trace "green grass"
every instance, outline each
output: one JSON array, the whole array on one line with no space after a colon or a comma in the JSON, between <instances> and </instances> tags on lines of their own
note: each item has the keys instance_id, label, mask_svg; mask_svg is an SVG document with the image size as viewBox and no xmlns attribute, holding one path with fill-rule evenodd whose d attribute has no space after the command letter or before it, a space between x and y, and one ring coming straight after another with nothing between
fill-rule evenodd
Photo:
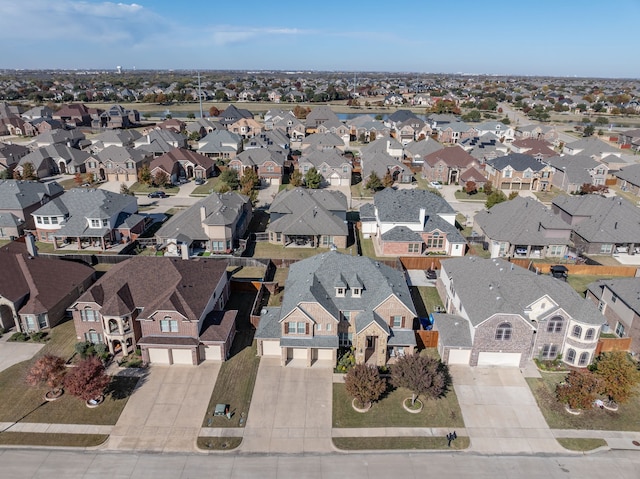
<instances>
[{"instance_id":1,"label":"green grass","mask_svg":"<svg viewBox=\"0 0 640 479\"><path fill-rule=\"evenodd\" d=\"M581 452L584 451L590 451L596 449L600 447L605 447L609 444L603 439L599 438L557 438L558 443L564 448L568 450Z\"/></svg>"},{"instance_id":2,"label":"green grass","mask_svg":"<svg viewBox=\"0 0 640 479\"><path fill-rule=\"evenodd\" d=\"M197 448L204 450L231 450L239 447L242 441L242 437L197 437Z\"/></svg>"},{"instance_id":3,"label":"green grass","mask_svg":"<svg viewBox=\"0 0 640 479\"><path fill-rule=\"evenodd\" d=\"M328 252L330 248L302 248L294 247L286 248L281 245L276 244L272 244L266 241L255 242L253 254L252 256L256 258L283 259L304 259L324 252ZM355 245L345 248L340 248L336 250L342 253L356 255L356 246Z\"/></svg>"},{"instance_id":4,"label":"green grass","mask_svg":"<svg viewBox=\"0 0 640 479\"><path fill-rule=\"evenodd\" d=\"M338 449L345 450L437 450L445 449L460 450L468 448L470 443L469 438L460 436L451 443L451 447L447 446L447 439L444 437L394 437L381 436L377 437L333 437L333 443Z\"/></svg>"},{"instance_id":5,"label":"green grass","mask_svg":"<svg viewBox=\"0 0 640 479\"><path fill-rule=\"evenodd\" d=\"M467 193L460 190L457 190L454 194L456 199L463 201L467 201L486 202L487 196L484 192L479 192L472 195L468 195Z\"/></svg>"},{"instance_id":6,"label":"green grass","mask_svg":"<svg viewBox=\"0 0 640 479\"><path fill-rule=\"evenodd\" d=\"M380 258L376 256L375 248L374 247L372 238L366 239L364 238L360 230L356 233L359 235L359 239L362 250L362 255L374 259L383 259L385 258Z\"/></svg>"},{"instance_id":7,"label":"green grass","mask_svg":"<svg viewBox=\"0 0 640 479\"><path fill-rule=\"evenodd\" d=\"M538 192L533 192L539 202L550 204L556 197L560 196L567 195L567 193L560 189L554 189L550 191Z\"/></svg>"},{"instance_id":8,"label":"green grass","mask_svg":"<svg viewBox=\"0 0 640 479\"><path fill-rule=\"evenodd\" d=\"M123 409L138 379L114 377L102 405L96 408L86 408L84 401L65 393L60 399L50 402L44 401L43 397L48 388L44 387L31 387L26 384L25 378L29 368L37 358L45 354L53 354L69 360L73 356L76 336L72 321L68 321L52 329L50 336L51 338L32 360L20 362L0 372L0 402L3 406L0 410L0 422L19 422L111 425L115 424Z\"/></svg>"},{"instance_id":9,"label":"green grass","mask_svg":"<svg viewBox=\"0 0 640 479\"><path fill-rule=\"evenodd\" d=\"M636 394L627 404L620 404L617 411L610 411L606 409L592 408L585 410L579 415L573 415L566 412L563 404L556 400L555 393L556 385L565 379L565 374L541 373L542 378L527 378L527 381L550 428L555 429L615 430L624 431L640 431L640 387Z\"/></svg>"},{"instance_id":10,"label":"green grass","mask_svg":"<svg viewBox=\"0 0 640 479\"><path fill-rule=\"evenodd\" d=\"M567 280L568 284L581 295L584 296L588 285L593 282L599 280L611 279L615 277L611 276L587 275L575 275L569 274Z\"/></svg>"},{"instance_id":11,"label":"green grass","mask_svg":"<svg viewBox=\"0 0 640 479\"><path fill-rule=\"evenodd\" d=\"M352 406L352 397L347 394L344 383L333 383L333 427L340 428L400 427L446 427L457 428L464 427L461 411L453 388L451 388L445 397L435 400L428 400L420 399L424 404L423 410L418 414L406 412L402 404L403 400L411 396L411 391L401 388L390 391L380 400L374 403L369 411L365 413L357 413Z\"/></svg>"},{"instance_id":12,"label":"green grass","mask_svg":"<svg viewBox=\"0 0 640 479\"><path fill-rule=\"evenodd\" d=\"M229 267L228 271L232 272L232 277L238 279L260 279L264 277L266 271L266 267L245 267L241 266L239 267Z\"/></svg>"},{"instance_id":13,"label":"green grass","mask_svg":"<svg viewBox=\"0 0 640 479\"><path fill-rule=\"evenodd\" d=\"M156 191L164 191L168 195L175 195L179 191L179 187L171 186L159 187L146 185L138 182L134 182L129 188L130 191L135 194L147 194Z\"/></svg>"},{"instance_id":14,"label":"green grass","mask_svg":"<svg viewBox=\"0 0 640 479\"><path fill-rule=\"evenodd\" d=\"M210 178L203 184L196 187L193 191L190 196L207 196L214 191L218 191L216 189L218 186L219 180L218 176L214 178Z\"/></svg>"},{"instance_id":15,"label":"green grass","mask_svg":"<svg viewBox=\"0 0 640 479\"><path fill-rule=\"evenodd\" d=\"M440 310L444 310L444 306L435 287L419 286L421 287L411 287L412 298L414 298L414 304L419 305L421 302L425 309L419 308L418 314L423 317L436 310L439 305Z\"/></svg>"},{"instance_id":16,"label":"green grass","mask_svg":"<svg viewBox=\"0 0 640 479\"><path fill-rule=\"evenodd\" d=\"M109 435L89 434L39 433L15 432L2 432L0 435L0 445L30 446L79 447L95 447L101 445L108 439Z\"/></svg>"}]
</instances>

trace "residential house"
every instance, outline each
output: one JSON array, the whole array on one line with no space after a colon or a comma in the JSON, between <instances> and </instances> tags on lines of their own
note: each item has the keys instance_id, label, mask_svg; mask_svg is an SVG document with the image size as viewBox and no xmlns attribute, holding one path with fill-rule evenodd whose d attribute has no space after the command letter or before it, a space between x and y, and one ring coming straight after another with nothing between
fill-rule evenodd
<instances>
[{"instance_id":1,"label":"residential house","mask_svg":"<svg viewBox=\"0 0 640 479\"><path fill-rule=\"evenodd\" d=\"M471 138L478 135L478 131L473 127L461 121L457 121L442 125L436 128L437 134L437 139L440 143L447 144L455 144L460 142L467 138Z\"/></svg>"},{"instance_id":2,"label":"residential house","mask_svg":"<svg viewBox=\"0 0 640 479\"><path fill-rule=\"evenodd\" d=\"M437 288L448 314L435 314L434 330L438 331L438 350L443 361L449 364L461 364L473 366L509 366L523 368L531 359L549 360L560 359L568 366L585 368L593 361L600 332L604 320L593 303L584 299L567 283L547 275L540 275L501 259L484 259L477 257L466 257L441 261L441 272L437 282Z\"/></svg>"},{"instance_id":3,"label":"residential house","mask_svg":"<svg viewBox=\"0 0 640 479\"><path fill-rule=\"evenodd\" d=\"M52 118L59 120L70 126L76 127L85 126L90 126L92 121L91 112L84 104L68 104L62 106L60 109L52 113Z\"/></svg>"},{"instance_id":4,"label":"residential house","mask_svg":"<svg viewBox=\"0 0 640 479\"><path fill-rule=\"evenodd\" d=\"M256 335L259 356L280 358L281 366L294 365L335 367L339 348L353 348L356 363L365 363L383 366L401 356L414 354L415 348L414 320L417 314L403 273L365 256L353 256L331 251L291 264L281 307L268 307L262 312Z\"/></svg>"},{"instance_id":5,"label":"residential house","mask_svg":"<svg viewBox=\"0 0 640 479\"><path fill-rule=\"evenodd\" d=\"M22 157L15 169L23 175L25 163L29 163L33 166L34 172L38 178L43 178L57 174L68 174L85 173L85 161L91 156L88 152L69 147L63 144L57 144L39 148Z\"/></svg>"},{"instance_id":6,"label":"residential house","mask_svg":"<svg viewBox=\"0 0 640 479\"><path fill-rule=\"evenodd\" d=\"M636 248L640 243L640 210L635 206L623 198L615 196L608 198L599 195L590 194L579 196L557 196L552 203L552 210L573 227L571 238L577 251L582 254L594 254L613 255L618 253L635 254Z\"/></svg>"},{"instance_id":7,"label":"residential house","mask_svg":"<svg viewBox=\"0 0 640 479\"><path fill-rule=\"evenodd\" d=\"M402 145L406 145L410 142L416 141L422 139L430 138L432 133L431 127L424 122L424 121L417 118L412 118L394 125L393 135Z\"/></svg>"},{"instance_id":8,"label":"residential house","mask_svg":"<svg viewBox=\"0 0 640 479\"><path fill-rule=\"evenodd\" d=\"M242 138L237 134L223 130L214 130L198 141L198 146L197 151L201 154L214 159L230 160L236 157L238 153L242 151Z\"/></svg>"},{"instance_id":9,"label":"residential house","mask_svg":"<svg viewBox=\"0 0 640 479\"><path fill-rule=\"evenodd\" d=\"M275 117L273 121L273 125L272 130L281 132L285 134L293 141L301 141L305 136L305 125L291 113L283 118ZM268 131L271 128L266 127L267 123L265 119L265 127Z\"/></svg>"},{"instance_id":10,"label":"residential house","mask_svg":"<svg viewBox=\"0 0 640 479\"><path fill-rule=\"evenodd\" d=\"M224 361L228 356L235 334L235 319L237 311L222 311L230 295L226 261L208 259L188 260L137 256L115 265L72 305L71 309L78 340L107 345L112 354L132 355L139 346L144 363L194 365L206 360Z\"/></svg>"},{"instance_id":11,"label":"residential house","mask_svg":"<svg viewBox=\"0 0 640 479\"><path fill-rule=\"evenodd\" d=\"M65 318L67 308L93 283L95 276L94 269L82 263L38 256L33 237L28 237L27 243L14 241L0 248L0 323L0 328L7 331L15 327L18 332L30 333L49 329L57 325Z\"/></svg>"},{"instance_id":12,"label":"residential house","mask_svg":"<svg viewBox=\"0 0 640 479\"><path fill-rule=\"evenodd\" d=\"M375 153L367 153L361 157L361 168L363 181L365 184L373 172L378 176L381 180L389 173L394 182L403 183L411 183L413 180L413 175L410 169L398 160L386 153L380 152Z\"/></svg>"},{"instance_id":13,"label":"residential house","mask_svg":"<svg viewBox=\"0 0 640 479\"><path fill-rule=\"evenodd\" d=\"M618 138L617 145L622 149L630 149L638 151L640 148L640 129L631 129L618 133Z\"/></svg>"},{"instance_id":14,"label":"residential house","mask_svg":"<svg viewBox=\"0 0 640 479\"><path fill-rule=\"evenodd\" d=\"M586 293L586 298L595 304L604 317L606 322L603 328L603 332L615 332L616 336L622 338L631 338L630 352L635 355L640 354L640 277L628 278L602 279L588 285Z\"/></svg>"},{"instance_id":15,"label":"residential house","mask_svg":"<svg viewBox=\"0 0 640 479\"><path fill-rule=\"evenodd\" d=\"M637 196L640 196L640 164L636 163L625 167L615 173L616 181L616 185L624 191L629 192Z\"/></svg>"},{"instance_id":16,"label":"residential house","mask_svg":"<svg viewBox=\"0 0 640 479\"><path fill-rule=\"evenodd\" d=\"M38 135L27 145L33 149L58 144L64 144L67 146L74 148L81 148L90 144L83 133L78 130L62 130L58 129L45 132Z\"/></svg>"},{"instance_id":17,"label":"residential house","mask_svg":"<svg viewBox=\"0 0 640 479\"><path fill-rule=\"evenodd\" d=\"M22 145L11 143L6 143L0 142L0 175L2 175L4 171L7 171L6 176L11 177L14 167L18 165L19 160L30 152L29 148Z\"/></svg>"},{"instance_id":18,"label":"residential house","mask_svg":"<svg viewBox=\"0 0 640 479\"><path fill-rule=\"evenodd\" d=\"M313 167L323 176L325 184L330 185L347 186L351 186L352 166L350 160L346 157L335 150L329 150L325 151L315 151L305 152L298 160L297 167L303 176Z\"/></svg>"},{"instance_id":19,"label":"residential house","mask_svg":"<svg viewBox=\"0 0 640 479\"><path fill-rule=\"evenodd\" d=\"M310 134L317 133L320 125L326 122L331 122L334 124L341 123L339 119L329 106L323 106L314 107L307 115L305 121L306 134Z\"/></svg>"},{"instance_id":20,"label":"residential house","mask_svg":"<svg viewBox=\"0 0 640 479\"><path fill-rule=\"evenodd\" d=\"M279 150L267 148L246 149L229 162L229 168L236 170L240 178L244 175L247 170L251 169L255 171L259 179L267 184L277 185L281 184L284 171L284 163L286 159L286 152Z\"/></svg>"},{"instance_id":21,"label":"residential house","mask_svg":"<svg viewBox=\"0 0 640 479\"><path fill-rule=\"evenodd\" d=\"M567 143L563 146L562 153L566 155L580 155L592 157L598 160L608 155L614 155L618 156L622 154L622 151L617 148L606 143L598 138L592 137L588 137L586 138L582 138L573 142Z\"/></svg>"},{"instance_id":22,"label":"residential house","mask_svg":"<svg viewBox=\"0 0 640 479\"><path fill-rule=\"evenodd\" d=\"M428 155L445 148L433 138L429 137L422 140L409 142L404 147L404 156L405 162L412 164L410 165L420 166L424 164L424 158Z\"/></svg>"},{"instance_id":23,"label":"residential house","mask_svg":"<svg viewBox=\"0 0 640 479\"><path fill-rule=\"evenodd\" d=\"M346 217L346 212L348 208L346 196L341 192L333 190L315 190L300 188L295 188L290 190L283 190L275 197L269 208L270 220L267 230L270 243L286 246L292 245L299 246L326 248L334 247L347 248L348 228Z\"/></svg>"},{"instance_id":24,"label":"residential house","mask_svg":"<svg viewBox=\"0 0 640 479\"><path fill-rule=\"evenodd\" d=\"M400 189L387 188L374 195L374 203L361 205L360 216L363 238L372 238L377 256L419 256L433 254L452 256L461 256L465 254L466 242L455 226L456 211L440 196L426 190Z\"/></svg>"},{"instance_id":25,"label":"residential house","mask_svg":"<svg viewBox=\"0 0 640 479\"><path fill-rule=\"evenodd\" d=\"M436 150L423 158L422 173L423 178L433 181L437 181L447 184L454 184L459 182L461 175L471 168L479 168L479 162L462 148L458 146L452 146Z\"/></svg>"},{"instance_id":26,"label":"residential house","mask_svg":"<svg viewBox=\"0 0 640 479\"><path fill-rule=\"evenodd\" d=\"M552 144L556 144L558 141L558 134L554 126L535 124L530 124L526 125L517 126L515 130L515 138L518 139L528 139L527 138L540 140L544 140Z\"/></svg>"},{"instance_id":27,"label":"residential house","mask_svg":"<svg viewBox=\"0 0 640 479\"><path fill-rule=\"evenodd\" d=\"M372 115L360 115L346 121L346 125L350 128L351 139L357 141L364 143L368 143L382 137L390 137L390 127L385 125L382 121L376 120Z\"/></svg>"},{"instance_id":28,"label":"residential house","mask_svg":"<svg viewBox=\"0 0 640 479\"><path fill-rule=\"evenodd\" d=\"M588 156L580 155L567 155L548 158L543 162L555 168L552 178L552 186L568 193L579 191L584 184L601 186L605 185L609 170L608 166Z\"/></svg>"},{"instance_id":29,"label":"residential house","mask_svg":"<svg viewBox=\"0 0 640 479\"><path fill-rule=\"evenodd\" d=\"M477 132L478 136L482 136L487 133L491 133L497 137L501 143L510 143L514 141L515 137L515 133L514 128L499 121L487 121L474 125L474 128Z\"/></svg>"},{"instance_id":30,"label":"residential house","mask_svg":"<svg viewBox=\"0 0 640 479\"><path fill-rule=\"evenodd\" d=\"M202 138L208 134L218 129L218 127L215 122L212 121L208 118L200 118L186 124L185 131L190 138L193 133L197 133L198 139Z\"/></svg>"},{"instance_id":31,"label":"residential house","mask_svg":"<svg viewBox=\"0 0 640 479\"><path fill-rule=\"evenodd\" d=\"M36 106L22 113L21 116L24 120L30 121L39 119L44 118L52 119L54 111L50 108L45 105L43 106Z\"/></svg>"},{"instance_id":32,"label":"residential house","mask_svg":"<svg viewBox=\"0 0 640 479\"><path fill-rule=\"evenodd\" d=\"M263 130L263 125L258 122L252 118L241 118L235 122L228 125L227 126L228 131L230 131L239 135L244 139L253 137L260 134Z\"/></svg>"},{"instance_id":33,"label":"residential house","mask_svg":"<svg viewBox=\"0 0 640 479\"><path fill-rule=\"evenodd\" d=\"M35 229L35 222L30 214L51 200L63 194L64 190L57 182L40 183L36 181L18 180L0 180L0 222L5 225L1 227L0 238L5 239L22 236L24 230L31 230Z\"/></svg>"},{"instance_id":34,"label":"residential house","mask_svg":"<svg viewBox=\"0 0 640 479\"><path fill-rule=\"evenodd\" d=\"M535 158L540 161L544 161L544 160L558 155L554 149L552 144L542 139L522 138L512 142L510 146L511 151L515 153L526 154Z\"/></svg>"},{"instance_id":35,"label":"residential house","mask_svg":"<svg viewBox=\"0 0 640 479\"><path fill-rule=\"evenodd\" d=\"M248 110L244 109L240 109L233 105L229 105L224 111L220 112L220 123L223 127L228 129L229 125L232 125L241 119L253 119L253 114Z\"/></svg>"},{"instance_id":36,"label":"residential house","mask_svg":"<svg viewBox=\"0 0 640 479\"><path fill-rule=\"evenodd\" d=\"M168 130L172 131L176 133L183 133L186 129L187 123L178 119L174 118L170 118L163 121L155 125L154 129Z\"/></svg>"},{"instance_id":37,"label":"residential house","mask_svg":"<svg viewBox=\"0 0 640 479\"><path fill-rule=\"evenodd\" d=\"M187 148L187 139L182 133L176 132L170 129L154 129L134 142L134 148L148 153L155 157L163 155L176 148Z\"/></svg>"},{"instance_id":38,"label":"residential house","mask_svg":"<svg viewBox=\"0 0 640 479\"><path fill-rule=\"evenodd\" d=\"M554 168L539 161L529 155L514 153L486 161L485 170L488 181L498 188L508 190L519 190L546 191L550 189Z\"/></svg>"},{"instance_id":39,"label":"residential house","mask_svg":"<svg viewBox=\"0 0 640 479\"><path fill-rule=\"evenodd\" d=\"M376 153L384 153L389 155L400 163L404 160L404 146L397 140L391 137L380 137L361 148L361 157L370 156Z\"/></svg>"},{"instance_id":40,"label":"residential house","mask_svg":"<svg viewBox=\"0 0 640 479\"><path fill-rule=\"evenodd\" d=\"M87 173L91 173L96 180L121 181L135 181L138 177L138 173L143 166L149 164L152 155L142 150L114 146L110 146L90 156L85 162Z\"/></svg>"},{"instance_id":41,"label":"residential house","mask_svg":"<svg viewBox=\"0 0 640 479\"><path fill-rule=\"evenodd\" d=\"M99 151L111 146L124 147L134 147L134 142L140 139L142 136L137 130L129 129L126 130L118 129L107 130L97 135L90 140L92 144L91 149L93 151Z\"/></svg>"},{"instance_id":42,"label":"residential house","mask_svg":"<svg viewBox=\"0 0 640 479\"><path fill-rule=\"evenodd\" d=\"M62 122L58 120L54 120L50 118L39 118L28 122L34 129L25 129L28 135L33 136L40 133L57 129L62 129L66 126Z\"/></svg>"},{"instance_id":43,"label":"residential house","mask_svg":"<svg viewBox=\"0 0 640 479\"><path fill-rule=\"evenodd\" d=\"M508 146L500 141L494 134L489 132L478 136L467 138L456 144L459 146L476 159L480 164L484 164L487 160L506 155L508 152Z\"/></svg>"},{"instance_id":44,"label":"residential house","mask_svg":"<svg viewBox=\"0 0 640 479\"><path fill-rule=\"evenodd\" d=\"M165 249L165 254L174 256L189 255L199 252L229 253L238 246L238 242L244 235L252 217L252 207L249 198L234 192L213 193L199 201L179 214L175 215L162 226L155 235L159 242Z\"/></svg>"},{"instance_id":45,"label":"residential house","mask_svg":"<svg viewBox=\"0 0 640 479\"><path fill-rule=\"evenodd\" d=\"M145 217L138 214L137 199L133 196L115 193L105 190L89 188L73 188L62 195L50 201L31 213L35 221L35 236L42 242L53 243L55 249L73 244L79 249L87 248L105 250L115 245L132 242L143 232L146 226Z\"/></svg>"},{"instance_id":46,"label":"residential house","mask_svg":"<svg viewBox=\"0 0 640 479\"><path fill-rule=\"evenodd\" d=\"M568 247L570 243L571 226L541 203L533 199L519 196L511 200L496 204L489 209L480 211L474 216L474 230L484 236L492 258L501 257L530 258L564 258L568 253Z\"/></svg>"},{"instance_id":47,"label":"residential house","mask_svg":"<svg viewBox=\"0 0 640 479\"><path fill-rule=\"evenodd\" d=\"M109 109L99 114L96 118L92 119L92 127L97 128L130 128L138 125L140 121L139 111L126 109L122 106L117 104L111 106Z\"/></svg>"},{"instance_id":48,"label":"residential house","mask_svg":"<svg viewBox=\"0 0 640 479\"><path fill-rule=\"evenodd\" d=\"M246 150L257 148L266 148L278 150L289 150L290 139L280 130L269 130L249 139L245 140L243 148Z\"/></svg>"},{"instance_id":49,"label":"residential house","mask_svg":"<svg viewBox=\"0 0 640 479\"><path fill-rule=\"evenodd\" d=\"M344 153L346 145L344 139L333 133L314 133L303 138L300 147L302 151L309 150L316 150L320 151L331 150L338 150Z\"/></svg>"},{"instance_id":50,"label":"residential house","mask_svg":"<svg viewBox=\"0 0 640 479\"><path fill-rule=\"evenodd\" d=\"M191 178L199 178L206 179L215 175L216 171L215 163L212 159L208 157L184 148L173 148L167 153L152 160L150 164L150 168L153 175L153 167L164 164L163 169L173 171L174 167L173 164L177 164L177 177L171 182L176 183L180 177Z\"/></svg>"},{"instance_id":51,"label":"residential house","mask_svg":"<svg viewBox=\"0 0 640 479\"><path fill-rule=\"evenodd\" d=\"M468 183L470 182L474 183L477 189L485 187L487 181L486 177L482 171L475 167L467 168L462 174L461 172L458 182L466 188Z\"/></svg>"}]
</instances>

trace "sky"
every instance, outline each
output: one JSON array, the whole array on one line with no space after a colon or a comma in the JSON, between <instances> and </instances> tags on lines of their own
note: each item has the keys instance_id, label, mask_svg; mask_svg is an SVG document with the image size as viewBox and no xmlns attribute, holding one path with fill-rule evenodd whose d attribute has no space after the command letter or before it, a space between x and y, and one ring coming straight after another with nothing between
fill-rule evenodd
<instances>
[{"instance_id":1,"label":"sky","mask_svg":"<svg viewBox=\"0 0 640 479\"><path fill-rule=\"evenodd\" d=\"M216 0L138 0L134 3L93 0L0 0L0 69L114 69L119 65L125 70L141 69L335 71L360 71L636 78L640 78L640 62L636 59L640 44L636 23L640 15L640 0L619 0L612 4L598 0L550 0L499 2L484 2L477 0L407 0L397 3L386 0L326 0L318 2L302 0L244 0L240 2Z\"/></svg>"}]
</instances>

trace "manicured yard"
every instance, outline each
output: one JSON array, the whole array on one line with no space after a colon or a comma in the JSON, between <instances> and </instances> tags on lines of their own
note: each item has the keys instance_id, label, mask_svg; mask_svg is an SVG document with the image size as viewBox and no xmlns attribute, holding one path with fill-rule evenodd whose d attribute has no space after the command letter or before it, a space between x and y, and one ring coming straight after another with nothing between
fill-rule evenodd
<instances>
[{"instance_id":1,"label":"manicured yard","mask_svg":"<svg viewBox=\"0 0 640 479\"><path fill-rule=\"evenodd\" d=\"M142 184L144 183L134 182L129 188L130 191L135 194L144 195L156 191L164 191L168 195L175 195L179 190L179 188L174 186L157 187L157 186Z\"/></svg>"},{"instance_id":2,"label":"manicured yard","mask_svg":"<svg viewBox=\"0 0 640 479\"><path fill-rule=\"evenodd\" d=\"M584 411L579 415L573 415L566 412L563 405L556 400L555 393L555 388L558 383L564 380L565 374L542 373L542 379L528 378L526 379L550 428L555 429L617 430L624 431L640 431L640 387L637 394L628 403L619 405L618 411L610 411L606 409L592 408Z\"/></svg>"},{"instance_id":3,"label":"manicured yard","mask_svg":"<svg viewBox=\"0 0 640 479\"><path fill-rule=\"evenodd\" d=\"M484 192L478 192L474 194L470 195L458 189L454 194L456 198L461 201L486 202L487 196Z\"/></svg>"},{"instance_id":4,"label":"manicured yard","mask_svg":"<svg viewBox=\"0 0 640 479\"><path fill-rule=\"evenodd\" d=\"M599 280L611 279L615 277L609 276L587 275L575 275L569 274L567 280L567 281L571 287L584 297L588 285L593 282Z\"/></svg>"},{"instance_id":5,"label":"manicured yard","mask_svg":"<svg viewBox=\"0 0 640 479\"><path fill-rule=\"evenodd\" d=\"M11 432L8 431L0 433L0 445L27 446L43 446L66 447L94 447L104 443L108 439L109 435L87 434L69 434L59 433L55 434L39 433Z\"/></svg>"},{"instance_id":6,"label":"manicured yard","mask_svg":"<svg viewBox=\"0 0 640 479\"><path fill-rule=\"evenodd\" d=\"M425 400L420 398L424 403L423 411L417 414L407 412L402 405L403 400L411 396L411 392L401 388L389 392L381 400L373 404L370 410L365 413L357 413L352 406L352 399L346 392L344 384L340 383L333 383L333 428L398 427L444 427L457 428L464 427L462 416L454 390L452 387L445 397L437 400Z\"/></svg>"},{"instance_id":7,"label":"manicured yard","mask_svg":"<svg viewBox=\"0 0 640 479\"><path fill-rule=\"evenodd\" d=\"M196 187L191 194L191 196L207 196L213 192L213 191L217 191L216 188L219 182L219 177L210 178L203 184Z\"/></svg>"},{"instance_id":8,"label":"manicured yard","mask_svg":"<svg viewBox=\"0 0 640 479\"><path fill-rule=\"evenodd\" d=\"M280 245L272 244L265 241L255 243L254 251L252 256L256 258L266 258L273 259L277 266L277 259L304 259L324 252L328 252L329 248L311 248L289 247L284 247ZM344 249L338 249L338 251L342 253L355 255L357 251L355 245Z\"/></svg>"},{"instance_id":9,"label":"manicured yard","mask_svg":"<svg viewBox=\"0 0 640 479\"><path fill-rule=\"evenodd\" d=\"M412 298L414 298L414 303L418 309L418 315L421 317L425 317L431 312L435 312L438 306L444 311L444 306L435 287L419 286L421 287L411 287Z\"/></svg>"},{"instance_id":10,"label":"manicured yard","mask_svg":"<svg viewBox=\"0 0 640 479\"><path fill-rule=\"evenodd\" d=\"M266 267L242 267L244 266L237 267L229 266L228 271L232 273L232 277L238 279L262 279L266 271Z\"/></svg>"},{"instance_id":11,"label":"manicured yard","mask_svg":"<svg viewBox=\"0 0 640 479\"><path fill-rule=\"evenodd\" d=\"M543 203L550 204L556 197L565 195L566 197L567 193L559 189L554 189L550 191L538 192L534 192L534 194L538 200Z\"/></svg>"},{"instance_id":12,"label":"manicured yard","mask_svg":"<svg viewBox=\"0 0 640 479\"><path fill-rule=\"evenodd\" d=\"M76 337L72 321L68 321L51 330L51 338L32 360L22 362L0 372L0 403L4 405L0 410L0 422L23 422L110 425L115 424L137 382L135 378L114 377L106 393L104 403L96 408L86 408L84 401L65 393L59 400L48 402L43 400L47 387L29 387L25 381L27 371L36 358L45 354L54 354L69 360L73 356Z\"/></svg>"},{"instance_id":13,"label":"manicured yard","mask_svg":"<svg viewBox=\"0 0 640 479\"><path fill-rule=\"evenodd\" d=\"M590 451L600 447L607 446L607 442L603 439L595 438L558 438L557 440L560 445L566 449L573 451Z\"/></svg>"},{"instance_id":14,"label":"manicured yard","mask_svg":"<svg viewBox=\"0 0 640 479\"><path fill-rule=\"evenodd\" d=\"M446 437L392 437L382 436L380 437L337 437L333 438L333 443L338 449L347 450L409 450L413 449L420 450L434 450L443 449L460 450L468 448L470 443L469 438L460 436L455 440L451 442L451 447L447 447L447 441Z\"/></svg>"}]
</instances>

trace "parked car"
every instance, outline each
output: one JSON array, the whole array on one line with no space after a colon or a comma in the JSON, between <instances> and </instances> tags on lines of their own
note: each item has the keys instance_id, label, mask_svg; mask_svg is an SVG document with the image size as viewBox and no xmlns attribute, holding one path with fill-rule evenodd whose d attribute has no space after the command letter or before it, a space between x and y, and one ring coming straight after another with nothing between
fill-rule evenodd
<instances>
[{"instance_id":1,"label":"parked car","mask_svg":"<svg viewBox=\"0 0 640 479\"><path fill-rule=\"evenodd\" d=\"M430 183L430 187L436 189L442 189L442 184L438 181L431 181Z\"/></svg>"},{"instance_id":2,"label":"parked car","mask_svg":"<svg viewBox=\"0 0 640 479\"><path fill-rule=\"evenodd\" d=\"M150 198L166 198L167 196L165 192L163 191L154 191L156 192L149 193L148 196Z\"/></svg>"},{"instance_id":3,"label":"parked car","mask_svg":"<svg viewBox=\"0 0 640 479\"><path fill-rule=\"evenodd\" d=\"M515 249L515 253L519 255L526 255L527 253L527 248L525 247L516 247Z\"/></svg>"},{"instance_id":4,"label":"parked car","mask_svg":"<svg viewBox=\"0 0 640 479\"><path fill-rule=\"evenodd\" d=\"M197 185L203 185L205 182L205 180L206 179L198 177L200 178L196 178L194 182Z\"/></svg>"}]
</instances>

